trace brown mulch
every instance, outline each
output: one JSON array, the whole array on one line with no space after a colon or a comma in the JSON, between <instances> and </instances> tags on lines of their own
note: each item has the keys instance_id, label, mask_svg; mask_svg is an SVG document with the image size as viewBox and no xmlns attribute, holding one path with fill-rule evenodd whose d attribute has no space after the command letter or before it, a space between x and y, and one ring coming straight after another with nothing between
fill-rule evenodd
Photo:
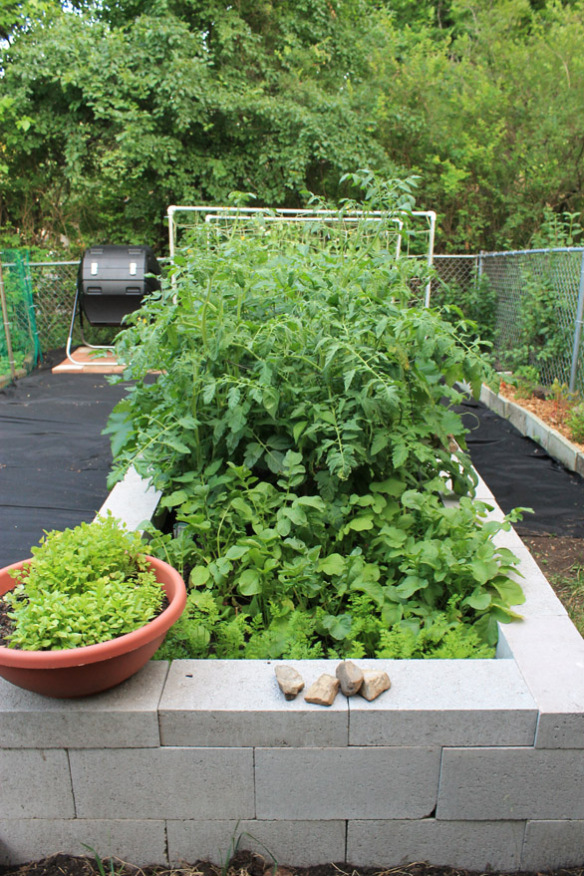
<instances>
[{"instance_id":1,"label":"brown mulch","mask_svg":"<svg viewBox=\"0 0 584 876\"><path fill-rule=\"evenodd\" d=\"M541 398L534 396L525 399L517 394L516 388L502 381L500 385L499 394L508 400L512 401L534 414L555 429L580 450L584 452L584 445L575 441L571 436L571 432L566 423L570 408L567 400L557 400L550 397Z\"/></svg>"},{"instance_id":2,"label":"brown mulch","mask_svg":"<svg viewBox=\"0 0 584 876\"><path fill-rule=\"evenodd\" d=\"M373 867L355 868L350 865L329 863L305 868L286 867L252 852L240 851L221 867L205 861L200 861L171 869L157 865L139 868L116 859L98 860L88 857L80 857L58 854L38 861L9 868L0 868L0 876L470 876L469 871L455 868L431 866L422 862L388 868ZM584 876L584 868L572 868L553 871L554 876ZM490 871L488 876L505 876Z\"/></svg>"}]
</instances>

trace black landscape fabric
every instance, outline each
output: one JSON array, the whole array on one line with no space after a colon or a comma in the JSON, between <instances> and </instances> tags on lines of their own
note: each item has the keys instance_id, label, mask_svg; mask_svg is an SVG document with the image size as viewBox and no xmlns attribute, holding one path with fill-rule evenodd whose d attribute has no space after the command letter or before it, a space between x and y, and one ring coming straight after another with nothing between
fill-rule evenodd
<instances>
[{"instance_id":1,"label":"black landscape fabric","mask_svg":"<svg viewBox=\"0 0 584 876\"><path fill-rule=\"evenodd\" d=\"M101 434L113 406L126 392L127 384L110 385L106 376L86 374L54 374L46 367L37 371L0 391L0 568L29 556L31 546L38 543L44 530L61 529L93 518L107 496L106 480L111 464L109 439ZM535 512L518 525L519 532L549 533L584 538L584 480L550 458L537 444L521 436L516 429L480 404L469 400L459 409L470 432L468 442L471 458L506 513L516 506L532 507Z\"/></svg>"},{"instance_id":2,"label":"black landscape fabric","mask_svg":"<svg viewBox=\"0 0 584 876\"><path fill-rule=\"evenodd\" d=\"M533 508L534 514L525 514L522 522L514 525L519 533L548 534L584 538L584 480L549 456L541 446L523 435L506 420L500 417L478 402L469 400L458 409L467 428L471 430L467 438L468 448L474 465L488 485L505 514L517 507Z\"/></svg>"},{"instance_id":3,"label":"black landscape fabric","mask_svg":"<svg viewBox=\"0 0 584 876\"><path fill-rule=\"evenodd\" d=\"M30 548L40 540L44 530L62 529L93 518L107 497L106 479L111 466L109 438L101 434L113 405L126 393L124 385L111 386L104 375L78 374L56 374L40 369L0 391L0 568L30 556Z\"/></svg>"}]
</instances>

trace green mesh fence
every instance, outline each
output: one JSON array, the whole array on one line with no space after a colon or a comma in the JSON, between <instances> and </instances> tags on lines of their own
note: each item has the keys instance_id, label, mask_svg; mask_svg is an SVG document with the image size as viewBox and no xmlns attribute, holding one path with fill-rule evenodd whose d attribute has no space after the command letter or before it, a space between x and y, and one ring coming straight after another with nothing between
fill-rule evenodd
<instances>
[{"instance_id":1,"label":"green mesh fence","mask_svg":"<svg viewBox=\"0 0 584 876\"><path fill-rule=\"evenodd\" d=\"M2 331L0 335L0 386L28 373L34 368L41 356L34 309L32 289L28 267L28 253L24 250L2 250L0 254L0 299L2 315Z\"/></svg>"}]
</instances>

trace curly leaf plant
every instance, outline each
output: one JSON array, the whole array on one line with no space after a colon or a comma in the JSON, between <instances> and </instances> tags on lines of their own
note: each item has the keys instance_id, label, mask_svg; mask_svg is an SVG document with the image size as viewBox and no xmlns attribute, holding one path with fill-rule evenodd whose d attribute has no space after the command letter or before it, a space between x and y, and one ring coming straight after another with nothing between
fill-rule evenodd
<instances>
[{"instance_id":1,"label":"curly leaf plant","mask_svg":"<svg viewBox=\"0 0 584 876\"><path fill-rule=\"evenodd\" d=\"M118 354L129 363L125 376L137 381L113 413L108 427L116 460L113 481L132 463L164 492L163 506L176 518L178 538L158 534L151 546L191 576L187 610L168 638L160 657L282 658L331 657L491 657L498 623L518 617L510 607L524 601L520 586L511 578L517 558L492 543L494 532L510 523L485 522L488 507L471 499L475 478L465 449L465 428L452 407L463 398L456 384L464 380L478 393L486 368L475 347L462 345L457 328L412 301L409 286L421 265L391 256L381 222L373 235L366 222L342 235L342 210L336 223L316 223L297 240L259 219L253 235L237 223L224 232L195 231L175 270L172 285L147 303L119 342ZM462 497L455 507L442 500L451 490ZM142 380L150 369L161 373L154 383Z\"/></svg>"},{"instance_id":2,"label":"curly leaf plant","mask_svg":"<svg viewBox=\"0 0 584 876\"><path fill-rule=\"evenodd\" d=\"M14 627L9 639L9 647L25 650L62 650L101 643L142 627L161 611L165 594L144 556L144 545L138 533L129 533L113 516L109 515L90 523L82 523L75 528L46 533L39 546L32 548L33 560L22 568L11 573L18 584L2 598L10 607L9 615Z\"/></svg>"}]
</instances>

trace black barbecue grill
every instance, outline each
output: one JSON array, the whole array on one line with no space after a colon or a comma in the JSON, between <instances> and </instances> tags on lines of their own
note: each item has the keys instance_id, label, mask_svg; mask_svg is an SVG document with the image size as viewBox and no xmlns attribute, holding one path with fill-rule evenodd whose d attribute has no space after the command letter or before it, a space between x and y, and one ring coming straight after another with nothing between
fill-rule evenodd
<instances>
[{"instance_id":1,"label":"black barbecue grill","mask_svg":"<svg viewBox=\"0 0 584 876\"><path fill-rule=\"evenodd\" d=\"M159 276L161 272L160 265L149 246L106 245L88 248L84 253L79 266L76 293L67 346L67 357L76 364L71 354L71 346L75 320L79 312L82 339L84 344L92 349L111 349L88 344L83 332L83 316L92 326L121 326L125 316L139 308L144 296L160 288Z\"/></svg>"}]
</instances>

